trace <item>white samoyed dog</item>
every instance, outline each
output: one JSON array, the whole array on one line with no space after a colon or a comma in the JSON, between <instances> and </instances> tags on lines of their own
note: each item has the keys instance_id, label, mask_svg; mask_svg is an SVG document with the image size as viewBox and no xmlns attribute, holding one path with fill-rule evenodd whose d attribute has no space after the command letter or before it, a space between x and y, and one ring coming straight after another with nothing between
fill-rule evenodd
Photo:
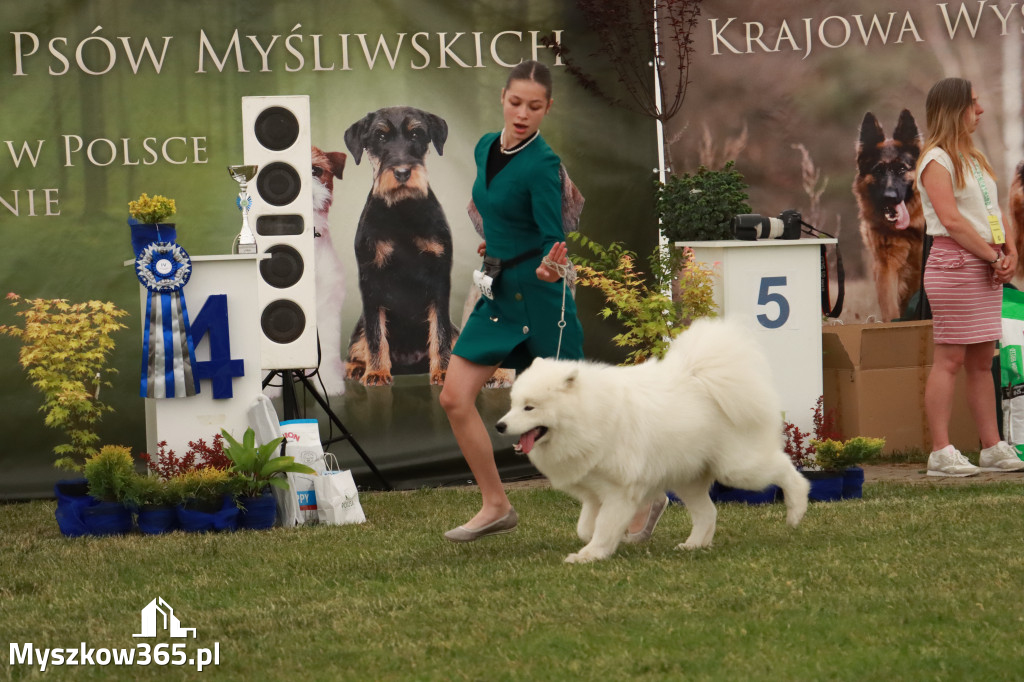
<instances>
[{"instance_id":1,"label":"white samoyed dog","mask_svg":"<svg viewBox=\"0 0 1024 682\"><path fill-rule=\"evenodd\" d=\"M709 548L715 532L717 511L708 493L712 482L758 491L773 483L784 490L788 524L795 527L807 511L809 485L782 450L782 416L780 401L770 379L770 366L748 331L734 323L718 320L698 320L674 341L663 359L625 367L588 362L538 359L513 383L510 410L495 426L500 433L522 434L516 448L526 455L554 486L583 502L576 533L587 545L565 558L568 563L582 563L606 558L614 553L637 509L672 490L682 499L692 519L692 532L679 549Z\"/></svg>"}]
</instances>

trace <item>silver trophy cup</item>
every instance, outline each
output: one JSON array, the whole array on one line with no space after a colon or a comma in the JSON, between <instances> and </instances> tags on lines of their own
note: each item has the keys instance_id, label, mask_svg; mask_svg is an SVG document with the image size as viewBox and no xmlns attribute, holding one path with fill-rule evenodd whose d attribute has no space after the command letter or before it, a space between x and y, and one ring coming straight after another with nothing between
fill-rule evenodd
<instances>
[{"instance_id":1,"label":"silver trophy cup","mask_svg":"<svg viewBox=\"0 0 1024 682\"><path fill-rule=\"evenodd\" d=\"M235 165L227 167L229 174L239 185L237 204L242 213L242 226L239 234L236 252L240 254L257 254L257 247L254 234L250 228L248 220L248 215L252 205L252 200L247 191L247 184L256 176L258 165Z\"/></svg>"}]
</instances>

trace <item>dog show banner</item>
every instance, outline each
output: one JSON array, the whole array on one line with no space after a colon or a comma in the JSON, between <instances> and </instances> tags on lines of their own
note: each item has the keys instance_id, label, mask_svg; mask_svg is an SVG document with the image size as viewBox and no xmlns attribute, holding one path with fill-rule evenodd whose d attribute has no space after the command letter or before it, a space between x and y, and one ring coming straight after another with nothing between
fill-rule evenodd
<instances>
[{"instance_id":1,"label":"dog show banner","mask_svg":"<svg viewBox=\"0 0 1024 682\"><path fill-rule=\"evenodd\" d=\"M115 409L101 424L101 442L144 447L144 409L137 390L142 332L137 281L121 264L130 255L124 233L128 201L147 191L176 199L177 242L194 257L229 253L238 231L237 184L224 169L251 161L244 138L276 112L243 124L242 97L308 97L309 121L296 121L311 143L310 208L312 243L291 238L288 223L266 230L277 235L264 282L272 289L315 269L314 293L286 300L282 339L296 332L291 320L315 321L319 372L309 379L329 396L332 409L394 486L407 487L465 482L469 476L438 400L445 339L457 330L473 299L472 272L480 267L479 238L468 215L475 141L502 126L499 94L511 65L534 57L553 68L555 103L541 130L586 199L579 229L601 243L619 240L645 254L658 235L653 203L658 149L652 120L607 103L580 87L543 41L548 36L562 43L585 68L600 47L573 1L323 0L137 3L129 0L41 0L0 5L0 82L5 96L0 118L0 286L24 297L110 300L132 313L130 329L117 334L115 387L103 396ZM1022 233L1024 5L1009 1L840 0L716 0L701 4L684 107L666 126L667 163L674 174L721 168L731 159L747 181L752 211L771 217L795 208L807 223L838 238L847 272L843 322L900 320L913 308L920 278L923 222L914 169L925 128L924 96L935 81L951 75L970 79L985 111L975 138L996 169L1005 223ZM61 436L43 426L38 397L18 366L16 340L0 336L0 425L9 445L1 455L0 499L48 495L56 478L51 450ZM596 294L578 293L588 358L614 357ZM368 253L395 266L389 278L361 272L358 236L393 231L393 244ZM477 405L490 424L508 408L507 388L483 390ZM330 448L363 485L379 485L343 441ZM511 439L492 434L506 476L531 467L511 454ZM367 121L392 132L398 115L409 124L404 145L367 135ZM325 445L339 433L320 407L302 400L299 416L319 419ZM390 153L401 153L408 162L382 175ZM267 156L258 163L284 172L290 160ZM380 352L383 329L392 331L395 354ZM15 322L6 308L0 322Z\"/></svg>"},{"instance_id":2,"label":"dog show banner","mask_svg":"<svg viewBox=\"0 0 1024 682\"><path fill-rule=\"evenodd\" d=\"M465 481L470 477L438 402L448 343L473 301L472 272L480 267L479 238L467 212L475 172L473 149L480 136L503 126L500 93L512 65L536 58L553 69L555 104L541 131L587 200L580 230L602 243L619 240L646 252L656 239L653 172L658 160L653 121L601 101L578 85L544 41L550 36L585 62L599 48L572 2L329 0L138 3L127 0L44 0L0 5L0 79L5 97L0 117L0 289L26 298L107 299L130 313L129 329L115 334L113 389L104 389L103 400L114 408L98 428L101 442L145 450L145 401L138 394L144 324L136 278L128 267L127 203L144 192L175 199L177 242L194 260L230 253L239 231L238 184L226 168L258 163L262 171L247 188L253 203L249 219L261 245L260 290L290 292L261 313L262 329L275 349L314 326L313 353L283 350L265 368L245 367L244 371L303 370L353 437L397 488ZM52 447L65 439L44 425L40 399L18 364L17 340L3 336L0 340L0 427L6 438L0 498L46 496L63 473L53 469ZM580 297L589 357L607 356L612 335L598 315L599 299ZM279 417L318 418L326 445L339 431L324 411L300 391L296 414L286 416L278 379L270 377ZM329 447L362 485L380 485L344 441ZM493 388L479 399L485 419L493 423L507 408L508 388ZM198 365L239 359L207 336L195 347ZM376 245L370 256L394 266L386 275L362 270L360 234ZM505 473L533 469L511 453L511 438L496 439ZM280 137L309 140L305 156L278 155ZM294 208L293 185L310 205ZM0 323L18 323L10 308L4 307ZM296 115L295 101L308 101L308 116ZM219 430L212 422L208 432L188 435L209 440ZM314 272L316 285L289 286ZM189 308L200 312L207 301L188 299ZM200 395L209 395L209 379L200 379ZM242 101L255 101L249 120ZM382 140L381 129L399 134Z\"/></svg>"}]
</instances>

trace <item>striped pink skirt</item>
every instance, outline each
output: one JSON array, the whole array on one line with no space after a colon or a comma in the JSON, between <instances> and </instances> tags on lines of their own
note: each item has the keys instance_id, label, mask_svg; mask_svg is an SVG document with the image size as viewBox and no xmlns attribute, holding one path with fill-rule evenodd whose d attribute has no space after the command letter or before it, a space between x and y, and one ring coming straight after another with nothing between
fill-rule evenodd
<instances>
[{"instance_id":1,"label":"striped pink skirt","mask_svg":"<svg viewBox=\"0 0 1024 682\"><path fill-rule=\"evenodd\" d=\"M935 237L925 268L924 287L933 314L933 339L934 343L964 345L1001 339L1002 284L997 281L990 265L964 249L950 237Z\"/></svg>"}]
</instances>

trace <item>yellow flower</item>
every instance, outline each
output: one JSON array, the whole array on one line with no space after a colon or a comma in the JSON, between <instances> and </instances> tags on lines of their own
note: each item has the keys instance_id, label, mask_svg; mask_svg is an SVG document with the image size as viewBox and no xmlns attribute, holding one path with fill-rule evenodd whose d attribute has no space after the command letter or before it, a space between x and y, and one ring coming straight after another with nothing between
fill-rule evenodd
<instances>
[{"instance_id":1,"label":"yellow flower","mask_svg":"<svg viewBox=\"0 0 1024 682\"><path fill-rule=\"evenodd\" d=\"M152 198L143 192L137 200L128 202L130 216L141 223L153 224L160 223L176 213L175 201L160 195L156 195Z\"/></svg>"}]
</instances>

